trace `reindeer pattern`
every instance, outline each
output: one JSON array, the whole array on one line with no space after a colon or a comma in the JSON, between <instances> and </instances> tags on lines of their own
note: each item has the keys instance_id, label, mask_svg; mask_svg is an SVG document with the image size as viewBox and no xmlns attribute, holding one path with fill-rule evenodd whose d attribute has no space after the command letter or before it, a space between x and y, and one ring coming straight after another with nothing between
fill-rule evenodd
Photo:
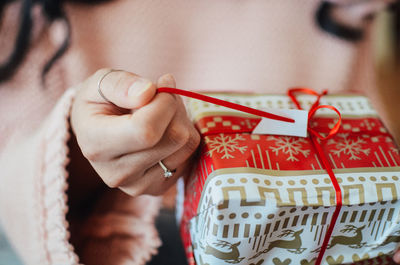
<instances>
[{"instance_id":1,"label":"reindeer pattern","mask_svg":"<svg viewBox=\"0 0 400 265\"><path fill-rule=\"evenodd\" d=\"M245 257L239 257L240 255L238 248L241 242L240 241L236 243L232 244L226 241L220 240L218 240L218 241L212 244L208 244L208 242L204 247L201 243L200 247L204 249L204 254L207 255L211 255L220 260L222 260L228 263L232 263L233 264L241 262L244 258ZM222 250L222 249L226 249L227 250Z\"/></svg>"},{"instance_id":2,"label":"reindeer pattern","mask_svg":"<svg viewBox=\"0 0 400 265\"><path fill-rule=\"evenodd\" d=\"M297 254L301 254L307 248L302 248L302 241L300 236L304 229L302 229L298 231L290 230L288 230L290 229L282 231L282 233L277 237L281 238L291 236L292 238L284 240L285 239L272 241L267 248L259 252L255 255L253 257L249 258L250 260L256 258L262 254L267 253L271 250L275 248L280 248L285 249L290 252Z\"/></svg>"},{"instance_id":3,"label":"reindeer pattern","mask_svg":"<svg viewBox=\"0 0 400 265\"><path fill-rule=\"evenodd\" d=\"M241 238L221 240L216 237L210 237L196 241L198 250L196 260L200 261L199 265L211 264L216 265L226 265L230 264L247 265L288 264L286 265L302 264L313 264L320 250L321 242L318 247L313 235L310 230L306 225L287 229L273 231L264 238L265 246L256 251L250 247L261 241L256 238ZM369 255L374 256L370 251L376 251L377 255L382 255L381 248L390 245L398 244L400 241L400 223L394 224L391 234L381 241L375 242L371 237L371 229L374 225L356 223L352 224L343 224L337 227L328 245L325 257L325 264L342 264L336 262L355 262L362 259L369 258L362 254L361 248L370 247ZM309 253L307 261L302 255L304 252ZM344 250L350 255L342 255Z\"/></svg>"},{"instance_id":4,"label":"reindeer pattern","mask_svg":"<svg viewBox=\"0 0 400 265\"><path fill-rule=\"evenodd\" d=\"M276 206L266 207L247 194L253 194L248 190L244 196L244 190L232 185L230 196L237 195L241 197L235 201L227 197L229 203L223 200L215 200L211 197L204 197L205 205L195 218L190 220L191 239L196 247L195 256L196 261L200 264L226 265L230 264L249 265L289 264L312 265L319 253L333 213L332 208L316 206ZM324 257L325 264L331 264L352 263L365 258L366 250L371 258L391 252L400 241L400 200L392 200L383 207L384 203L366 203L358 205L344 205L337 220ZM264 197L268 199L273 193L273 189ZM296 196L300 195L301 190L297 193L293 192Z\"/></svg>"}]
</instances>

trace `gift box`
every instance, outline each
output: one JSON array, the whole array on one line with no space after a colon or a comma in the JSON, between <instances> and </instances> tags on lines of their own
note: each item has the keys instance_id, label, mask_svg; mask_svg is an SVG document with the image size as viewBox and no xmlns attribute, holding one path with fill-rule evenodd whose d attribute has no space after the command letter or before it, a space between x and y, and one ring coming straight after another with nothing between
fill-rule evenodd
<instances>
[{"instance_id":1,"label":"gift box","mask_svg":"<svg viewBox=\"0 0 400 265\"><path fill-rule=\"evenodd\" d=\"M180 230L190 265L244 264L249 265L271 264L278 265L316 264L319 257L321 264L392 264L391 258L400 241L400 204L398 197L400 190L400 155L396 144L366 97L353 95L324 95L318 104L334 106L341 114L341 127L330 139L322 140L314 136L304 137L251 134L252 130L260 121L260 117L201 101L190 99L187 104L189 112L202 136L202 143L193 172L185 181L183 211L180 221ZM295 109L293 100L284 95L211 94L214 97L257 109ZM309 120L309 127L323 136L329 134L339 119L336 113L328 109L321 109ZM315 104L315 96L301 95L296 99L305 110ZM331 176L324 163L329 163L332 170Z\"/></svg>"}]
</instances>

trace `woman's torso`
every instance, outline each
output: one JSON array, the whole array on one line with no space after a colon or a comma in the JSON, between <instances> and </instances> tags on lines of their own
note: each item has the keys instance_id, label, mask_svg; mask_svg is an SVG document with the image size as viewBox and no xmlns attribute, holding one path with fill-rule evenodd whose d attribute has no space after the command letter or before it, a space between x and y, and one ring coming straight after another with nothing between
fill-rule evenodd
<instances>
[{"instance_id":1,"label":"woman's torso","mask_svg":"<svg viewBox=\"0 0 400 265\"><path fill-rule=\"evenodd\" d=\"M315 12L320 2L304 0L300 1L266 1L262 0L240 1L235 0L203 1L171 0L141 1L122 0L96 6L72 5L68 7L74 32L72 48L70 52L70 84L77 82L100 67L109 67L125 69L155 80L164 73L171 73L175 75L178 87L185 89L198 90L282 93L290 86L308 86L318 90L328 89L332 92L355 90L363 90L366 84L373 85L366 78L370 72L368 68L369 58L366 41L360 44L345 41L321 31L315 24Z\"/></svg>"}]
</instances>

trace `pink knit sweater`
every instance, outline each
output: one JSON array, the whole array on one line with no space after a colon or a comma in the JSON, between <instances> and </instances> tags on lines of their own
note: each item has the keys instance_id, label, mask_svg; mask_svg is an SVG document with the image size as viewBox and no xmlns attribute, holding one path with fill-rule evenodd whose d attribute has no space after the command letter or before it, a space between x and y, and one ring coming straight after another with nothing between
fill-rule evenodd
<instances>
[{"instance_id":1,"label":"pink knit sweater","mask_svg":"<svg viewBox=\"0 0 400 265\"><path fill-rule=\"evenodd\" d=\"M33 41L28 56L13 79L0 85L0 221L11 241L26 264L48 264L71 265L80 263L69 240L70 233L66 215L68 208L66 192L68 185L68 148L70 107L76 92L73 87L101 67L124 69L154 80L165 72L174 74L179 88L202 91L242 91L282 93L290 86L308 86L317 90L328 89L332 92L363 91L373 96L376 91L370 53L370 30L373 25L366 26L367 34L363 42L355 44L344 41L320 31L314 23L314 12L319 3L315 1L251 0L247 1L225 0L194 1L190 0L146 1L121 0L92 6L67 4L67 12L72 24L72 45L67 53L51 70L46 80L47 89L41 87L40 72L43 65L58 47L62 27L56 23L49 27L40 16L40 10L34 9L35 24ZM159 207L159 199L148 196L129 198L116 191L110 200L116 200L115 207L87 219L87 237L95 239L93 248L103 249L101 259L93 253L93 264L144 264L160 244L153 222ZM19 4L13 4L6 10L0 33L0 62L10 52L15 36ZM378 9L383 6L374 2L366 8ZM379 99L373 102L379 110ZM357 15L366 11L358 8Z\"/></svg>"}]
</instances>

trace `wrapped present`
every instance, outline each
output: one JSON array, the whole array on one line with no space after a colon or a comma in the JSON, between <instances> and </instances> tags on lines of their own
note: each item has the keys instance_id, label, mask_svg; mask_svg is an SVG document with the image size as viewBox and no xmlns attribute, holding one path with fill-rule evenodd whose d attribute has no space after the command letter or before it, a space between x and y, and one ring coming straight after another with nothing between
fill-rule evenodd
<instances>
[{"instance_id":1,"label":"wrapped present","mask_svg":"<svg viewBox=\"0 0 400 265\"><path fill-rule=\"evenodd\" d=\"M337 127L338 115L328 109L321 109L309 120L309 127L319 138L311 133L305 138L292 136L258 135L250 133L260 121L259 117L205 102L191 99L187 104L189 111L202 135L202 145L193 174L185 182L183 213L181 217L181 233L190 265L213 265L240 264L253 265L270 264L279 265L344 264L361 263L368 260L365 264L391 264L391 257L400 242L400 204L398 197L400 190L400 154L395 142L380 120L367 98L362 96L338 95L324 95L317 104L335 106L341 113L341 127ZM217 98L258 109L292 109L296 103L306 109L315 106L315 97L310 95L297 96L295 101L283 95L212 94ZM338 131L328 139L324 140L324 136L329 135L336 126Z\"/></svg>"}]
</instances>

